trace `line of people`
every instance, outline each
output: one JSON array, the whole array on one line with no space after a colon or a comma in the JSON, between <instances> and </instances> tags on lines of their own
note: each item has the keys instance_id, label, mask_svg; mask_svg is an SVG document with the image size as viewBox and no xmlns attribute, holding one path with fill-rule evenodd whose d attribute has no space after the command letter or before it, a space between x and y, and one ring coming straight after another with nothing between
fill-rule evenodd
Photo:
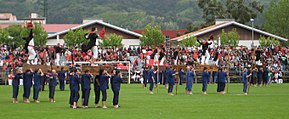
<instances>
[{"instance_id":1,"label":"line of people","mask_svg":"<svg viewBox=\"0 0 289 119\"><path fill-rule=\"evenodd\" d=\"M82 108L88 108L89 96L90 98L91 82L93 78L94 91L95 93L95 107L100 108L99 104L100 98L100 92L102 95L102 108L107 108L106 103L107 98L107 94L106 90L109 88L108 83L110 78L111 88L114 94L113 101L113 105L115 109L121 107L118 105L119 99L120 86L122 82L122 74L118 69L114 69L111 76L105 69L100 69L98 78L96 75L95 77L87 70L81 76L81 72L75 68L70 71L70 77L69 75L70 83L70 98L69 102L70 106L74 109L78 108L77 104L79 99L79 91L81 90L82 94ZM13 78L12 85L12 99L14 104L19 102L17 98L18 96L20 83L20 79L23 79L23 87L24 91L23 96L23 103L30 103L30 99L29 101L31 91L31 87L33 87L33 99L35 103L41 103L38 99L40 90L41 92L42 86L43 78L48 77L49 79L48 83L49 87L49 101L55 103L55 88L57 85L57 78L60 83L60 91L63 91L65 86L64 81L66 77L65 72L62 68L58 75L54 69L51 73L44 74L41 69L34 71L31 68L23 73L21 69L18 69L17 72ZM80 87L81 84L81 88Z\"/></svg>"},{"instance_id":2,"label":"line of people","mask_svg":"<svg viewBox=\"0 0 289 119\"><path fill-rule=\"evenodd\" d=\"M95 97L94 104L95 102L95 108L101 108L99 104L100 98L100 92L102 95L102 108L106 109L107 107L106 103L107 97L107 89L109 88L108 84L110 78L111 88L112 90L114 95L113 100L113 107L115 108L119 108L120 106L118 105L119 101L120 85L122 81L122 74L119 70L115 69L113 71L111 76L106 69L100 69L99 73L99 77L94 76L87 70L86 69L85 74L81 75L80 74L80 70L74 69L70 72L70 92L71 90L69 103L71 108L76 109L78 108L78 101L80 97L79 95L80 87L80 83L81 85L81 89L82 95L81 100L82 98L82 108L88 108L90 94L91 86L91 79L93 79L93 81Z\"/></svg>"},{"instance_id":3,"label":"line of people","mask_svg":"<svg viewBox=\"0 0 289 119\"><path fill-rule=\"evenodd\" d=\"M54 96L55 94L55 88L57 84L57 74L55 70L51 70L53 71L50 73L44 74L41 69L34 71L31 69L27 70L23 73L21 69L17 69L17 71L12 81L12 97L13 103L17 103L19 102L17 97L18 97L20 82L21 79L23 79L23 87L24 91L23 96L23 102L26 103L30 103L30 99L29 101L32 85L33 87L33 99L35 103L40 103L40 101L38 99L40 90L42 89L43 90L45 89L43 88L45 84L42 83L44 78L48 78L49 92L49 101L51 102L55 102Z\"/></svg>"},{"instance_id":4,"label":"line of people","mask_svg":"<svg viewBox=\"0 0 289 119\"><path fill-rule=\"evenodd\" d=\"M193 83L196 79L196 73L193 67L191 66L187 66L187 70L185 71L181 69L179 74L173 67L168 68L164 71L164 81L163 81L161 76L162 76L159 71L156 67L153 66L149 68L151 69L146 68L143 72L143 79L142 83L144 88L146 88L148 83L149 85L149 94L153 94L154 85L156 85L155 88L158 89L159 87L158 83L159 84L163 83L168 90L168 95L174 96L173 95L173 88L176 82L181 84L181 82L177 81L176 80L176 75L180 75L181 72L185 72L186 82L185 90L186 94L192 94L192 91ZM220 68L218 72L216 72L217 89L217 93L222 94L226 94L225 90L226 84L228 81L228 72L226 68ZM207 67L204 67L201 78L202 80L202 92L203 94L207 94L208 86L210 79L211 75ZM244 72L242 76L243 90L244 95L247 95L247 90L249 82L249 79L252 75L252 73L245 68L244 67ZM158 80L158 75L161 80Z\"/></svg>"}]
</instances>

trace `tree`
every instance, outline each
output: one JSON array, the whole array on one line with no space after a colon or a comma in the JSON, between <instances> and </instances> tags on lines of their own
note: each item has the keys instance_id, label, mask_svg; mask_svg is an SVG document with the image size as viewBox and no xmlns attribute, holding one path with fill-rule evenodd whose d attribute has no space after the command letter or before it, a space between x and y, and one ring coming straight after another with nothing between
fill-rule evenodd
<instances>
[{"instance_id":1,"label":"tree","mask_svg":"<svg viewBox=\"0 0 289 119\"><path fill-rule=\"evenodd\" d=\"M190 24L187 24L186 30L187 28L187 33L193 32L193 31L197 30L198 26L197 28L193 23L188 23Z\"/></svg>"},{"instance_id":2,"label":"tree","mask_svg":"<svg viewBox=\"0 0 289 119\"><path fill-rule=\"evenodd\" d=\"M124 45L122 43L123 37L119 35L113 34L112 34L108 37L107 37L100 42L100 46L103 47L111 47L109 46L116 47L121 47Z\"/></svg>"},{"instance_id":3,"label":"tree","mask_svg":"<svg viewBox=\"0 0 289 119\"><path fill-rule=\"evenodd\" d=\"M234 47L238 46L240 38L239 34L238 33L235 28L233 30L228 33L229 42L229 46L234 46Z\"/></svg>"},{"instance_id":4,"label":"tree","mask_svg":"<svg viewBox=\"0 0 289 119\"><path fill-rule=\"evenodd\" d=\"M147 25L143 35L140 39L141 42L140 45L145 46L149 46L154 47L159 45L163 43L164 43L165 38L166 37L162 34L161 29L159 26L155 26Z\"/></svg>"},{"instance_id":5,"label":"tree","mask_svg":"<svg viewBox=\"0 0 289 119\"><path fill-rule=\"evenodd\" d=\"M44 31L44 30L40 23L35 23L34 26L35 26L33 30L34 36L34 38L35 46L42 47L44 47L46 45L47 41L47 37L48 35L46 31Z\"/></svg>"},{"instance_id":6,"label":"tree","mask_svg":"<svg viewBox=\"0 0 289 119\"><path fill-rule=\"evenodd\" d=\"M201 45L197 42L197 38L195 37L189 37L191 38L187 38L179 42L180 45L186 47L190 47L194 46L198 47Z\"/></svg>"},{"instance_id":7,"label":"tree","mask_svg":"<svg viewBox=\"0 0 289 119\"><path fill-rule=\"evenodd\" d=\"M243 23L249 22L251 18L256 18L258 13L262 13L263 9L263 5L256 1L238 0L227 0L223 1L217 0L198 0L198 3L199 7L203 9L203 17L206 21L207 26L208 25L210 25L214 24L216 18L223 19L234 19L238 22Z\"/></svg>"},{"instance_id":8,"label":"tree","mask_svg":"<svg viewBox=\"0 0 289 119\"><path fill-rule=\"evenodd\" d=\"M85 34L89 33L87 32L89 31L84 31L83 29L79 29L74 31L73 30L69 30L69 31L64 37L64 41L67 46L71 48L80 47L80 46L82 43L86 43L89 41L85 38Z\"/></svg>"},{"instance_id":9,"label":"tree","mask_svg":"<svg viewBox=\"0 0 289 119\"><path fill-rule=\"evenodd\" d=\"M18 46L23 45L24 45L25 41L21 38L26 37L29 35L30 29L26 28L27 27L23 27L20 25L14 25L12 26L11 26L6 29L9 33L9 34L12 38L11 41L16 43ZM34 26L33 30L34 36L34 40L35 46L44 47L46 45L47 41L47 37L48 35L46 31L45 32L41 25L42 24L36 23L34 23L35 28Z\"/></svg>"},{"instance_id":10,"label":"tree","mask_svg":"<svg viewBox=\"0 0 289 119\"><path fill-rule=\"evenodd\" d=\"M266 31L267 31L274 34L288 38L289 38L289 16L288 12L289 6L289 0L281 0L278 2L274 2L272 1L269 8L265 11L263 15L265 19L264 27Z\"/></svg>"},{"instance_id":11,"label":"tree","mask_svg":"<svg viewBox=\"0 0 289 119\"><path fill-rule=\"evenodd\" d=\"M220 36L221 42L221 46L234 46L234 47L238 46L240 38L240 37L237 31L235 30L237 29L234 29L231 31L227 33L223 30L225 29L223 29L221 34Z\"/></svg>"},{"instance_id":12,"label":"tree","mask_svg":"<svg viewBox=\"0 0 289 119\"><path fill-rule=\"evenodd\" d=\"M203 16L202 17L206 20L206 24L209 25L210 25L214 24L216 17L219 18L226 18L229 16L226 16L227 14L224 7L220 1L214 0L198 0L198 5L201 9L202 7L203 12Z\"/></svg>"},{"instance_id":13,"label":"tree","mask_svg":"<svg viewBox=\"0 0 289 119\"><path fill-rule=\"evenodd\" d=\"M12 41L10 39L9 36L9 32L5 29L0 29L0 44L7 44Z\"/></svg>"},{"instance_id":14,"label":"tree","mask_svg":"<svg viewBox=\"0 0 289 119\"><path fill-rule=\"evenodd\" d=\"M280 46L280 41L276 40L275 38L269 37L266 38L266 37L261 36L259 40L260 46L263 47L268 47L273 45L278 46Z\"/></svg>"},{"instance_id":15,"label":"tree","mask_svg":"<svg viewBox=\"0 0 289 119\"><path fill-rule=\"evenodd\" d=\"M18 46L23 46L25 43L25 41L21 38L26 37L29 35L29 30L26 28L24 28L20 25L14 25L12 26L11 26L5 29L9 32L9 36L11 36L12 37L11 42L16 42L14 43Z\"/></svg>"}]
</instances>

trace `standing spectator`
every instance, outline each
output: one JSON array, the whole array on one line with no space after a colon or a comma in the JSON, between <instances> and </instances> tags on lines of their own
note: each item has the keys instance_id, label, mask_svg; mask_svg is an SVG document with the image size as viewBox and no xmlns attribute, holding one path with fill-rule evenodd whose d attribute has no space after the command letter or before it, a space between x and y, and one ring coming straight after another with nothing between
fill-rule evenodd
<instances>
[{"instance_id":1,"label":"standing spectator","mask_svg":"<svg viewBox=\"0 0 289 119\"><path fill-rule=\"evenodd\" d=\"M224 92L227 78L227 74L224 70L226 69L220 69L220 72L218 74L218 85L217 92L221 94L225 94L225 90Z\"/></svg>"},{"instance_id":2,"label":"standing spectator","mask_svg":"<svg viewBox=\"0 0 289 119\"><path fill-rule=\"evenodd\" d=\"M252 81L254 86L256 87L257 83L257 68L255 67L252 71Z\"/></svg>"},{"instance_id":3,"label":"standing spectator","mask_svg":"<svg viewBox=\"0 0 289 119\"><path fill-rule=\"evenodd\" d=\"M186 94L192 94L192 88L194 79L194 75L195 73L191 68L190 66L187 66L186 79Z\"/></svg>"},{"instance_id":4,"label":"standing spectator","mask_svg":"<svg viewBox=\"0 0 289 119\"><path fill-rule=\"evenodd\" d=\"M106 90L108 89L108 79L112 76L108 74L107 70L104 69L99 78L100 84L100 89L102 93L102 108L105 108L103 109L107 108L106 104L107 94Z\"/></svg>"},{"instance_id":5,"label":"standing spectator","mask_svg":"<svg viewBox=\"0 0 289 119\"><path fill-rule=\"evenodd\" d=\"M149 70L149 75L148 73L149 78L148 76L148 81L150 84L149 91L150 89L150 94L153 94L154 82L155 84L156 77L154 72L154 68L152 65L151 70Z\"/></svg>"},{"instance_id":6,"label":"standing spectator","mask_svg":"<svg viewBox=\"0 0 289 119\"><path fill-rule=\"evenodd\" d=\"M144 78L143 83L143 87L146 88L147 87L148 75L148 68L146 66L145 69L143 71L143 80Z\"/></svg>"},{"instance_id":7,"label":"standing spectator","mask_svg":"<svg viewBox=\"0 0 289 119\"><path fill-rule=\"evenodd\" d=\"M54 95L55 97L55 88L57 84L57 78L56 80L57 75L55 70L52 70L52 72L49 77L49 101L53 103L56 102L55 99Z\"/></svg>"},{"instance_id":8,"label":"standing spectator","mask_svg":"<svg viewBox=\"0 0 289 119\"><path fill-rule=\"evenodd\" d=\"M179 76L180 82L179 80L179 85L182 85L182 83L185 77L185 74L184 69L181 68L179 72Z\"/></svg>"},{"instance_id":9,"label":"standing spectator","mask_svg":"<svg viewBox=\"0 0 289 119\"><path fill-rule=\"evenodd\" d=\"M83 103L83 108L88 108L88 104L90 93L91 88L90 85L91 80L92 76L89 72L89 70L87 70L86 69L85 74L83 74L81 78L82 89L83 91L82 90L83 95L82 93L84 99L82 100L84 100Z\"/></svg>"},{"instance_id":10,"label":"standing spectator","mask_svg":"<svg viewBox=\"0 0 289 119\"><path fill-rule=\"evenodd\" d=\"M34 102L39 103L40 103L38 99L39 92L41 88L41 79L44 74L43 73L41 69L39 69L35 71L34 78L33 92L33 96Z\"/></svg>"},{"instance_id":11,"label":"standing spectator","mask_svg":"<svg viewBox=\"0 0 289 119\"><path fill-rule=\"evenodd\" d=\"M258 81L258 85L261 86L262 86L263 78L263 74L264 76L263 72L264 74L263 68L260 68L258 71L257 75Z\"/></svg>"},{"instance_id":12,"label":"standing spectator","mask_svg":"<svg viewBox=\"0 0 289 119\"><path fill-rule=\"evenodd\" d=\"M33 70L31 69L29 70L27 70L24 75L23 81L24 87L23 85L24 90L23 99L25 103L30 103L29 99L32 85L33 74Z\"/></svg>"},{"instance_id":13,"label":"standing spectator","mask_svg":"<svg viewBox=\"0 0 289 119\"><path fill-rule=\"evenodd\" d=\"M243 91L244 95L247 95L247 90L248 82L248 78L252 75L250 74L248 75L247 71L248 73L247 68L245 68L242 76L243 87Z\"/></svg>"},{"instance_id":14,"label":"standing spectator","mask_svg":"<svg viewBox=\"0 0 289 119\"><path fill-rule=\"evenodd\" d=\"M269 81L268 76L269 73L266 67L265 68L263 74L263 84L261 85L266 86L268 83L268 79Z\"/></svg>"},{"instance_id":15,"label":"standing spectator","mask_svg":"<svg viewBox=\"0 0 289 119\"><path fill-rule=\"evenodd\" d=\"M64 91L65 85L65 79L66 75L65 77L65 72L63 67L61 67L61 70L58 74L59 81L60 85L60 91Z\"/></svg>"},{"instance_id":16,"label":"standing spectator","mask_svg":"<svg viewBox=\"0 0 289 119\"><path fill-rule=\"evenodd\" d=\"M120 87L122 80L122 73L120 71L116 71L115 76L114 75L111 81L112 90L114 95L113 100L113 104L114 108L118 108L120 107L118 103L119 101L119 97Z\"/></svg>"},{"instance_id":17,"label":"standing spectator","mask_svg":"<svg viewBox=\"0 0 289 119\"><path fill-rule=\"evenodd\" d=\"M80 90L79 83L80 83L79 81L79 77L78 73L79 75L79 70L73 69L73 70L70 82L71 96L72 104L70 105L74 105L72 107L73 109L77 109L77 104L79 97L79 88Z\"/></svg>"},{"instance_id":18,"label":"standing spectator","mask_svg":"<svg viewBox=\"0 0 289 119\"><path fill-rule=\"evenodd\" d=\"M207 67L204 67L204 70L202 74L202 90L203 94L207 94L207 86L208 82L210 79L210 75L208 71Z\"/></svg>"},{"instance_id":19,"label":"standing spectator","mask_svg":"<svg viewBox=\"0 0 289 119\"><path fill-rule=\"evenodd\" d=\"M12 95L13 99L13 103L18 103L18 98L17 100L19 88L20 83L20 79L24 78L22 76L22 72L19 68L17 71L17 73L13 79L12 81L13 91L13 97Z\"/></svg>"},{"instance_id":20,"label":"standing spectator","mask_svg":"<svg viewBox=\"0 0 289 119\"><path fill-rule=\"evenodd\" d=\"M173 96L172 90L173 92L173 87L175 84L175 78L176 72L175 74L175 69L171 66L169 71L168 82L169 86L168 90L168 94L171 96Z\"/></svg>"}]
</instances>

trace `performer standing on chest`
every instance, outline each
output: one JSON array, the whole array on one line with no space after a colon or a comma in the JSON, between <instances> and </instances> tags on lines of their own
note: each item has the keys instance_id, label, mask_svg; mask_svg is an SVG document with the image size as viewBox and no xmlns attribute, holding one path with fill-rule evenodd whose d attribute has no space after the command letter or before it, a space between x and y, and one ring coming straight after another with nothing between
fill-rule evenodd
<instances>
[{"instance_id":1,"label":"performer standing on chest","mask_svg":"<svg viewBox=\"0 0 289 119\"><path fill-rule=\"evenodd\" d=\"M97 33L97 29L94 27L92 28L90 33L86 35L86 38L89 39L89 42L85 50L83 51L86 52L87 52L90 48L93 53L93 57L91 59L91 65L94 65L94 61L98 58L98 52L99 38L98 40L99 36Z\"/></svg>"},{"instance_id":2,"label":"performer standing on chest","mask_svg":"<svg viewBox=\"0 0 289 119\"><path fill-rule=\"evenodd\" d=\"M29 54L28 61L27 63L30 64L32 64L34 59L35 59L36 55L36 53L34 49L34 34L31 28L30 31L30 32L28 37L21 38L26 41L24 48L25 48L26 52L27 53Z\"/></svg>"},{"instance_id":3,"label":"performer standing on chest","mask_svg":"<svg viewBox=\"0 0 289 119\"><path fill-rule=\"evenodd\" d=\"M55 62L56 66L60 66L60 58L62 54L62 48L61 48L59 43L54 47L55 49L55 54L56 52L55 57Z\"/></svg>"},{"instance_id":4,"label":"performer standing on chest","mask_svg":"<svg viewBox=\"0 0 289 119\"><path fill-rule=\"evenodd\" d=\"M209 49L208 51L209 45L213 44L208 42L209 40L213 40L215 38L211 35L209 39L207 40L202 41L204 42L200 42L199 39L197 40L202 46L202 56L201 63L202 65L207 64L208 64L208 62L210 58Z\"/></svg>"}]
</instances>

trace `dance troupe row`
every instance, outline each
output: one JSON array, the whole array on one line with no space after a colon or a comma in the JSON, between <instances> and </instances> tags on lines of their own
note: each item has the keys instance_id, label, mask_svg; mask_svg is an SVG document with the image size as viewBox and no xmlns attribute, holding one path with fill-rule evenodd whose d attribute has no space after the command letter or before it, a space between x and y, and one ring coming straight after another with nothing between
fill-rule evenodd
<instances>
[{"instance_id":1,"label":"dance troupe row","mask_svg":"<svg viewBox=\"0 0 289 119\"><path fill-rule=\"evenodd\" d=\"M80 87L81 83L82 101L82 108L88 108L88 104L90 95L91 85L91 80L93 79L94 90L95 94L95 107L100 108L99 104L100 98L100 91L102 94L102 108L107 108L106 104L107 96L108 83L110 78L111 88L114 94L113 99L113 108L119 108L120 106L118 105L119 99L120 85L122 81L122 74L118 69L114 69L111 76L105 69L100 69L99 73L99 77L94 77L87 69L82 76L80 70L74 68L69 72L70 86L70 98L69 103L71 108L75 109L79 107L77 104L80 97L79 95ZM60 81L65 79L65 72L63 69L57 74L55 70L52 70L52 72L45 75L44 74L41 69L37 70L34 73L32 69L25 71L25 73L22 73L22 70L18 69L16 74L12 81L13 103L18 103L17 97L19 90L20 79L23 79L23 86L24 90L23 97L23 102L30 103L29 99L32 85L33 85L33 98L35 103L40 103L38 96L41 89L41 82L42 78L49 78L48 82L49 88L49 102L56 102L54 97L55 93L55 88L57 84L57 77Z\"/></svg>"},{"instance_id":2,"label":"dance troupe row","mask_svg":"<svg viewBox=\"0 0 289 119\"><path fill-rule=\"evenodd\" d=\"M147 85L147 81L149 84L149 88L150 94L153 94L154 85L159 83L157 80L157 70L154 69L156 68L152 66L149 70L147 69L145 69L143 75L144 79L143 84L145 88ZM173 67L171 67L165 71L165 75L164 75L166 80L165 81L166 86L168 89L168 94L172 96L174 95L173 93L173 89L176 81L175 76L179 74L178 73ZM225 88L227 80L227 76L228 76L227 72L225 68L220 68L218 73L217 76L217 92L221 94L225 94ZM195 74L196 74L194 68L191 66L187 66L186 75L186 85L185 90L186 88L186 94L192 94L192 90ZM207 94L208 82L209 84L210 78L210 74L207 67L204 67L202 75L202 92L203 94ZM248 78L252 75L250 71L249 72L247 68L244 68L242 75L243 91L244 95L247 95L247 90L249 82Z\"/></svg>"}]
</instances>

